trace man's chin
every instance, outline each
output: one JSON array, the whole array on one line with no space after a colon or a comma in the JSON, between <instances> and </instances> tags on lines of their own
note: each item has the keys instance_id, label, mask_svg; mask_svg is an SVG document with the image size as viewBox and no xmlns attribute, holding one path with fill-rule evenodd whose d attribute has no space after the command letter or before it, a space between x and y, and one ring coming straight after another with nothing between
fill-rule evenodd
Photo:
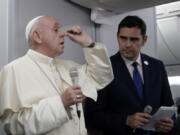
<instances>
[{"instance_id":1,"label":"man's chin","mask_svg":"<svg viewBox=\"0 0 180 135\"><path fill-rule=\"evenodd\" d=\"M126 59L130 60L134 60L134 57L133 57L129 55L123 55Z\"/></svg>"},{"instance_id":2,"label":"man's chin","mask_svg":"<svg viewBox=\"0 0 180 135\"><path fill-rule=\"evenodd\" d=\"M64 49L60 51L59 50L59 55L63 54L64 53Z\"/></svg>"}]
</instances>

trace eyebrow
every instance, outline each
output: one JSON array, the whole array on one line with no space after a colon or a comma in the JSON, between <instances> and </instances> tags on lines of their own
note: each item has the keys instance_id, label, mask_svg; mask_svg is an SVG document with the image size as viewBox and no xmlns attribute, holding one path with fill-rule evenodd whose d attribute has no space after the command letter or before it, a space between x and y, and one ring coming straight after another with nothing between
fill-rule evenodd
<instances>
[{"instance_id":1,"label":"eyebrow","mask_svg":"<svg viewBox=\"0 0 180 135\"><path fill-rule=\"evenodd\" d=\"M59 27L60 29L61 25L60 24L56 22L54 25L54 27Z\"/></svg>"},{"instance_id":2,"label":"eyebrow","mask_svg":"<svg viewBox=\"0 0 180 135\"><path fill-rule=\"evenodd\" d=\"M120 38L125 40L130 39L130 41L137 41L141 39L138 37L129 37L123 36L119 36Z\"/></svg>"}]
</instances>

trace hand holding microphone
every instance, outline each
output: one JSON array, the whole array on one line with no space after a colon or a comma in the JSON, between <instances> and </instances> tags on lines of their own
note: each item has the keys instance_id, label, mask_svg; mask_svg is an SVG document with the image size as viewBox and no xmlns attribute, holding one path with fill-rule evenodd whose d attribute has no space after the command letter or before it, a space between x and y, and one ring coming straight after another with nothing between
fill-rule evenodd
<instances>
[{"instance_id":1,"label":"hand holding microphone","mask_svg":"<svg viewBox=\"0 0 180 135\"><path fill-rule=\"evenodd\" d=\"M151 118L151 115L150 114L152 110L152 107L149 105L147 105L144 109L143 114L142 112L138 112L132 115L128 116L127 120L126 121L126 125L127 125L134 129L133 132L135 132L137 128L141 128L147 123L148 123Z\"/></svg>"},{"instance_id":2,"label":"hand holding microphone","mask_svg":"<svg viewBox=\"0 0 180 135\"><path fill-rule=\"evenodd\" d=\"M78 76L78 71L76 67L72 67L74 68L71 68L69 72L72 82L73 85L77 85L78 83L78 78L79 74ZM80 108L80 104L78 103L76 103L76 107L78 116L80 119L80 112L81 114ZM82 101L83 100L82 96L83 97L82 93L80 93L76 95L76 99Z\"/></svg>"},{"instance_id":3,"label":"hand holding microphone","mask_svg":"<svg viewBox=\"0 0 180 135\"><path fill-rule=\"evenodd\" d=\"M76 104L77 108L77 110L81 111L80 110L80 108L78 104L78 103L82 102L83 98L83 95L81 89L77 84L78 80L78 70L76 68L72 68L72 70L71 68L69 72L73 85L74 86L71 86L65 89L65 91L61 94L61 98L63 103L65 107L69 107L70 106Z\"/></svg>"}]
</instances>

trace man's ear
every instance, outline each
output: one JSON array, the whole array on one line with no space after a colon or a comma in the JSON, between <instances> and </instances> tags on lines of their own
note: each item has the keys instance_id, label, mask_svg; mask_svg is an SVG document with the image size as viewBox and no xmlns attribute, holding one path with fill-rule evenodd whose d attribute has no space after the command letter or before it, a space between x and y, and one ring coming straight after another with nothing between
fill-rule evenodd
<instances>
[{"instance_id":1,"label":"man's ear","mask_svg":"<svg viewBox=\"0 0 180 135\"><path fill-rule=\"evenodd\" d=\"M34 41L35 42L39 44L43 43L42 42L41 37L38 31L33 31L32 36L32 37Z\"/></svg>"},{"instance_id":2,"label":"man's ear","mask_svg":"<svg viewBox=\"0 0 180 135\"><path fill-rule=\"evenodd\" d=\"M147 42L148 36L146 34L143 38L143 45Z\"/></svg>"}]
</instances>

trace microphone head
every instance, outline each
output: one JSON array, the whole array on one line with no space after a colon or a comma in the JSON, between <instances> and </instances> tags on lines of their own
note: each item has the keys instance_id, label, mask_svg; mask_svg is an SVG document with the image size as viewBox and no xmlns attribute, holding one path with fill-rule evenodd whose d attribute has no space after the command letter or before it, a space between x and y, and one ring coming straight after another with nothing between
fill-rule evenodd
<instances>
[{"instance_id":1,"label":"microphone head","mask_svg":"<svg viewBox=\"0 0 180 135\"><path fill-rule=\"evenodd\" d=\"M144 109L144 113L146 113L150 114L152 111L152 107L150 105L146 105L146 107Z\"/></svg>"},{"instance_id":2,"label":"microphone head","mask_svg":"<svg viewBox=\"0 0 180 135\"><path fill-rule=\"evenodd\" d=\"M78 75L78 71L77 67L72 67L71 69L70 67L69 73L73 84L76 84L77 83Z\"/></svg>"}]
</instances>

